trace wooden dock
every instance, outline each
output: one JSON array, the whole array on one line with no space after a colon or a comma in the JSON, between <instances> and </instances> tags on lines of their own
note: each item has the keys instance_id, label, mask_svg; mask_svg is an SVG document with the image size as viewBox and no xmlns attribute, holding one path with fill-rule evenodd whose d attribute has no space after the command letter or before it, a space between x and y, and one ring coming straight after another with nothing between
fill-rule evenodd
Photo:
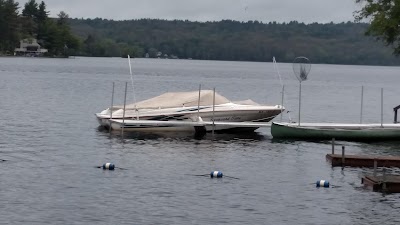
<instances>
[{"instance_id":1,"label":"wooden dock","mask_svg":"<svg viewBox=\"0 0 400 225\"><path fill-rule=\"evenodd\" d=\"M370 188L374 191L381 191L389 193L400 193L400 176L388 175L386 176L366 176L362 178L361 183Z\"/></svg>"},{"instance_id":2,"label":"wooden dock","mask_svg":"<svg viewBox=\"0 0 400 225\"><path fill-rule=\"evenodd\" d=\"M393 156L353 155L345 155L345 146L342 146L342 154L335 154L335 139L332 139L332 154L326 154L326 160L330 162L333 168L338 166L345 167L347 166L352 167L369 167L373 168L373 175L366 176L362 178L361 183L368 187L374 191L381 191L387 193L400 193L400 175L386 174L386 167L395 167L400 168L400 156ZM382 175L377 176L377 167L383 167L382 171Z\"/></svg>"},{"instance_id":3,"label":"wooden dock","mask_svg":"<svg viewBox=\"0 0 400 225\"><path fill-rule=\"evenodd\" d=\"M331 154L327 154L326 156L326 160L332 163L332 167L342 166L359 167L374 167L374 162L376 161L377 165L375 165L375 166L380 167L396 167L400 168L400 157L398 156L373 156L353 155Z\"/></svg>"}]
</instances>

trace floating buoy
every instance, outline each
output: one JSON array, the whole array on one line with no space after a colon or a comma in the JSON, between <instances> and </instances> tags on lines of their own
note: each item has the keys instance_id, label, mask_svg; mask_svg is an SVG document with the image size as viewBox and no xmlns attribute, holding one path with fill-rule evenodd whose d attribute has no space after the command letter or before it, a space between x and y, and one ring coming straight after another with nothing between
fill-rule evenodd
<instances>
[{"instance_id":1,"label":"floating buoy","mask_svg":"<svg viewBox=\"0 0 400 225\"><path fill-rule=\"evenodd\" d=\"M104 163L102 167L103 169L104 170L114 170L115 166L114 164L110 163L105 163L105 165Z\"/></svg>"},{"instance_id":2,"label":"floating buoy","mask_svg":"<svg viewBox=\"0 0 400 225\"><path fill-rule=\"evenodd\" d=\"M329 188L329 184L330 185L328 181L324 180L320 180L316 182L316 187L320 187Z\"/></svg>"},{"instance_id":3,"label":"floating buoy","mask_svg":"<svg viewBox=\"0 0 400 225\"><path fill-rule=\"evenodd\" d=\"M222 178L223 177L223 173L219 171L214 171L210 173L210 177L213 178Z\"/></svg>"}]
</instances>

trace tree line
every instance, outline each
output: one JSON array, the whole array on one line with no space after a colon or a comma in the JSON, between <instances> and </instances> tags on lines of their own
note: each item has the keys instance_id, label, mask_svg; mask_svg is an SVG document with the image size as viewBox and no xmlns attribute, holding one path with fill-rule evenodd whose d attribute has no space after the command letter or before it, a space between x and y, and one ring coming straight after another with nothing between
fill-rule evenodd
<instances>
[{"instance_id":1,"label":"tree line","mask_svg":"<svg viewBox=\"0 0 400 225\"><path fill-rule=\"evenodd\" d=\"M24 6L20 14L19 9L19 3L12 0L0 0L0 54L5 54L9 55L13 54L15 48L19 46L20 39L37 39L39 44L48 50L48 55L53 56L67 56L76 53L79 48L80 44L79 38L72 34L70 27L68 23L69 15L62 11L58 14L58 18L49 18L49 13L46 9L46 5L44 2L38 3L34 0L29 0Z\"/></svg>"},{"instance_id":2,"label":"tree line","mask_svg":"<svg viewBox=\"0 0 400 225\"><path fill-rule=\"evenodd\" d=\"M70 22L73 32L84 40L82 53L91 56L122 56L128 54L137 57L154 57L174 56L184 59L255 61L271 61L273 57L282 62L292 62L296 56L306 56L314 63L344 64L385 65L400 65L400 60L391 54L391 49L384 46L384 44L364 34L368 27L368 23L328 23L324 24L316 23L306 24L295 21L287 23L279 23L273 22L265 23L254 21L243 22L228 20L213 22L196 22L177 20L146 19L118 21L97 18L95 19L71 19Z\"/></svg>"}]
</instances>

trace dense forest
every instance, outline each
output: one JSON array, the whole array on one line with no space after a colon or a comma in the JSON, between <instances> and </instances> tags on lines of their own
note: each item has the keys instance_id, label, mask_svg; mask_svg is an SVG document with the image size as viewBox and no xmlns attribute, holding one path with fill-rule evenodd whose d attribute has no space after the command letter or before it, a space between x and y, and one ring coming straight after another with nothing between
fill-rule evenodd
<instances>
[{"instance_id":1,"label":"dense forest","mask_svg":"<svg viewBox=\"0 0 400 225\"><path fill-rule=\"evenodd\" d=\"M149 57L158 57L156 53L161 52L161 58L165 55L181 58L216 60L265 61L271 61L274 55L280 62L292 62L295 57L301 55L308 57L314 63L345 64L386 65L400 65L400 60L392 55L390 48L364 34L368 24L351 22L336 24L332 23L324 24L315 23L309 24L300 23L295 21L280 24L275 22L265 23L254 21L242 22L227 20L216 22L208 22L172 21L152 19L121 21L98 19L73 19L69 21L74 33L85 40L83 54L89 54L93 56L120 56L128 53L137 57L143 57L147 52Z\"/></svg>"},{"instance_id":2,"label":"dense forest","mask_svg":"<svg viewBox=\"0 0 400 225\"><path fill-rule=\"evenodd\" d=\"M392 49L371 37L364 36L369 24L348 22L336 24L332 23L322 24L316 23L306 24L294 21L287 23L278 23L274 22L264 23L256 21L241 22L229 20L209 22L196 22L176 20L145 19L120 21L101 19L72 19L64 12L60 12L57 18L48 18L49 13L43 0L39 5L35 0L30 0L22 7L13 0L0 0L0 55L11 55L21 39L34 38L45 48L49 49L48 56L66 56L70 55L104 57L125 57L129 54L133 57L168 58L245 61L271 61L273 56L280 62L292 62L296 56L306 56L314 63L380 65L400 65L400 59L392 55Z\"/></svg>"}]
</instances>

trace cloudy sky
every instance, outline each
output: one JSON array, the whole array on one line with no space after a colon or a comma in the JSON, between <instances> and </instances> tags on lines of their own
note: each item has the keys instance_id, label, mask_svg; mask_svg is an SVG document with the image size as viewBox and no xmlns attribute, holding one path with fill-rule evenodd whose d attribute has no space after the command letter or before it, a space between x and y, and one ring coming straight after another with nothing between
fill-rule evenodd
<instances>
[{"instance_id":1,"label":"cloudy sky","mask_svg":"<svg viewBox=\"0 0 400 225\"><path fill-rule=\"evenodd\" d=\"M44 0L47 6L47 10L50 11L50 16L55 17L59 11L65 11L72 18L104 18L118 20L124 20L145 18L178 19L196 21L218 21L224 19L229 19L242 21L255 20L266 22L274 21L281 22L288 22L294 20L307 23L316 22L323 23L332 22L341 22L354 21L353 12L362 7L353 0ZM29 0L16 0L21 5L21 12L24 4ZM35 0L39 2L42 0Z\"/></svg>"}]
</instances>

